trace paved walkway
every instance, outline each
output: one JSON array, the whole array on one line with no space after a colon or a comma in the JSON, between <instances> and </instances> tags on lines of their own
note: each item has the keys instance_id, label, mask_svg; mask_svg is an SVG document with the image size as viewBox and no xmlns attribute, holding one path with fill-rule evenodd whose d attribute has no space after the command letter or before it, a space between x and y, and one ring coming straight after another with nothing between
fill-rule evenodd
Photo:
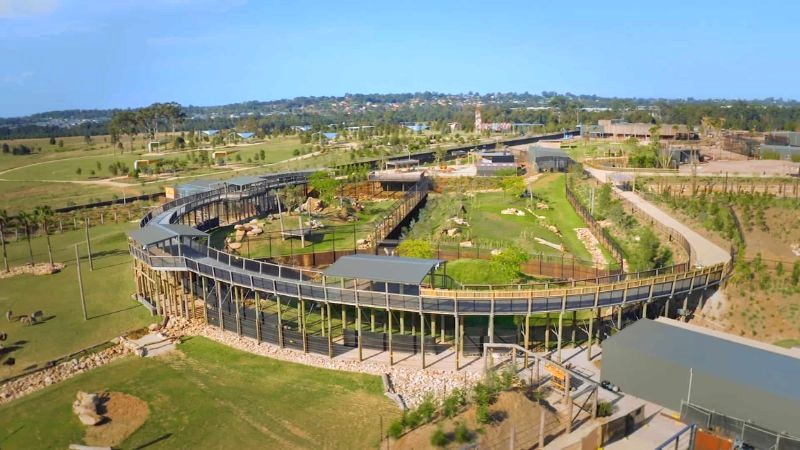
<instances>
[{"instance_id":1,"label":"paved walkway","mask_svg":"<svg viewBox=\"0 0 800 450\"><path fill-rule=\"evenodd\" d=\"M618 188L614 187L616 193L640 208L658 222L674 229L686 238L690 245L695 256L695 264L706 266L728 262L730 258L730 252L720 247L677 220L664 211L633 192L623 191ZM616 172L589 168L585 168L591 175L602 182L611 182L611 175Z\"/></svg>"}]
</instances>

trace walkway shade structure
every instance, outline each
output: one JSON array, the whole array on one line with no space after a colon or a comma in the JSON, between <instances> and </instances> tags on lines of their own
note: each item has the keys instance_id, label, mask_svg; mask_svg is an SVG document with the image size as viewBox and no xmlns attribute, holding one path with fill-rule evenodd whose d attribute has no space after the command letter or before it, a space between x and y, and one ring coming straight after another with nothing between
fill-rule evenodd
<instances>
[{"instance_id":1,"label":"walkway shade structure","mask_svg":"<svg viewBox=\"0 0 800 450\"><path fill-rule=\"evenodd\" d=\"M411 285L418 285L445 260L412 258L358 254L341 257L325 271L325 276L330 276Z\"/></svg>"},{"instance_id":2,"label":"walkway shade structure","mask_svg":"<svg viewBox=\"0 0 800 450\"><path fill-rule=\"evenodd\" d=\"M132 239L143 247L149 247L159 243L171 240L177 238L187 237L192 238L208 238L208 234L186 225L178 224L153 224L150 226L129 231L128 234Z\"/></svg>"}]
</instances>

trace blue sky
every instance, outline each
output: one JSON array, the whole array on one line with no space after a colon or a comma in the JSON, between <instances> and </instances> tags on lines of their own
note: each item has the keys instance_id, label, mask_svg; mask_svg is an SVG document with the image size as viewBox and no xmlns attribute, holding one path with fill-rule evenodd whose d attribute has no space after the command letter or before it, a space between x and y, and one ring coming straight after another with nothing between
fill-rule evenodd
<instances>
[{"instance_id":1,"label":"blue sky","mask_svg":"<svg viewBox=\"0 0 800 450\"><path fill-rule=\"evenodd\" d=\"M429 0L424 2L342 1L336 2L251 0L0 0L0 116L17 116L54 109L136 107L159 101L177 101L183 104L208 105L299 96L422 91L459 92L554 91L616 96L723 98L800 97L798 54L800 3L784 1L728 1L658 2L628 1L560 2L536 0L493 2Z\"/></svg>"}]
</instances>

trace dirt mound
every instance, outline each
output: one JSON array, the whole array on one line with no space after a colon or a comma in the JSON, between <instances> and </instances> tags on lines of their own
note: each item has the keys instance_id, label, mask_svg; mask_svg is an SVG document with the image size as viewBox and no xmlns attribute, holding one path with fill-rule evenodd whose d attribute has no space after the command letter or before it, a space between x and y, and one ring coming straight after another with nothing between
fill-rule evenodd
<instances>
[{"instance_id":1,"label":"dirt mound","mask_svg":"<svg viewBox=\"0 0 800 450\"><path fill-rule=\"evenodd\" d=\"M103 396L98 411L106 418L103 423L97 426L87 428L84 438L86 444L92 446L103 446L114 447L119 445L145 422L149 414L149 409L146 402L134 396L117 392L111 392Z\"/></svg>"}]
</instances>

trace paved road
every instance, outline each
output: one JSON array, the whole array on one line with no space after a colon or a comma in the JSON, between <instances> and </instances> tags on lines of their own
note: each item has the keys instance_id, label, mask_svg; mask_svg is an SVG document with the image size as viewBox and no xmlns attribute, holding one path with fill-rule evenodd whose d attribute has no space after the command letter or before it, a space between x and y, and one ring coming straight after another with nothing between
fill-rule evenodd
<instances>
[{"instance_id":1,"label":"paved road","mask_svg":"<svg viewBox=\"0 0 800 450\"><path fill-rule=\"evenodd\" d=\"M615 192L640 208L654 219L664 225L671 227L686 238L690 245L695 256L695 263L705 266L728 262L730 259L729 251L722 248L702 236L687 226L675 219L666 212L641 197L634 192L624 191L614 187ZM591 175L602 182L610 181L610 176L615 172L591 168L585 168Z\"/></svg>"}]
</instances>

